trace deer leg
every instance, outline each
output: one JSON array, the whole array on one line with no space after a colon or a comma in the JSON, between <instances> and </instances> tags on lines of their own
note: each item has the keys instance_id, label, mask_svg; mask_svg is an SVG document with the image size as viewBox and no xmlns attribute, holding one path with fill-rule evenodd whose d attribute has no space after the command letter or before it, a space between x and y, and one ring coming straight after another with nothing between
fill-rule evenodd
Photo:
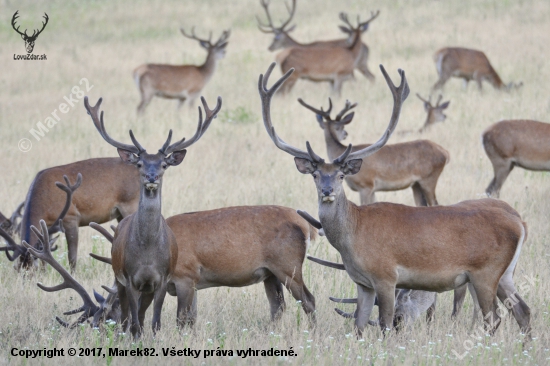
<instances>
[{"instance_id":1,"label":"deer leg","mask_svg":"<svg viewBox=\"0 0 550 366\"><path fill-rule=\"evenodd\" d=\"M486 189L486 193L489 197L493 197L498 198L499 196L500 190L504 182L514 167L513 163L507 160L500 160L496 161L492 160L491 161L493 165L494 173L494 178Z\"/></svg>"},{"instance_id":2,"label":"deer leg","mask_svg":"<svg viewBox=\"0 0 550 366\"><path fill-rule=\"evenodd\" d=\"M381 283L376 286L376 294L379 306L379 318L380 326L384 334L387 330L391 330L393 326L393 322L395 306L395 284L385 283Z\"/></svg>"},{"instance_id":3,"label":"deer leg","mask_svg":"<svg viewBox=\"0 0 550 366\"><path fill-rule=\"evenodd\" d=\"M487 332L492 336L500 324L500 318L497 312L497 306L496 287L499 285L495 286L488 285L484 283L479 283L478 280L473 280L472 282L482 314L484 323L484 327Z\"/></svg>"},{"instance_id":4,"label":"deer leg","mask_svg":"<svg viewBox=\"0 0 550 366\"><path fill-rule=\"evenodd\" d=\"M362 206L370 204L376 202L375 193L374 189L371 187L366 187L362 189L361 189L359 193L360 193L360 202Z\"/></svg>"},{"instance_id":5,"label":"deer leg","mask_svg":"<svg viewBox=\"0 0 550 366\"><path fill-rule=\"evenodd\" d=\"M476 82L480 91L482 91L482 78L477 71L473 73L473 78Z\"/></svg>"},{"instance_id":6,"label":"deer leg","mask_svg":"<svg viewBox=\"0 0 550 366\"><path fill-rule=\"evenodd\" d=\"M194 303L195 293L194 284L192 280L186 279L186 280L175 282L176 292L178 300L177 301L177 324L180 329L186 326L186 325L193 326L196 318L196 304L194 308Z\"/></svg>"},{"instance_id":7,"label":"deer leg","mask_svg":"<svg viewBox=\"0 0 550 366\"><path fill-rule=\"evenodd\" d=\"M285 287L290 291L292 295L296 300L301 301L302 308L309 318L310 324L314 325L315 321L315 298L309 291L303 282L302 276L301 267L297 267L294 271L294 266L291 273L281 275L277 273L273 272L280 282L285 284Z\"/></svg>"},{"instance_id":8,"label":"deer leg","mask_svg":"<svg viewBox=\"0 0 550 366\"><path fill-rule=\"evenodd\" d=\"M154 95L152 92L144 91L146 90L141 89L141 101L137 108L137 111L138 115L142 115L148 105L152 99Z\"/></svg>"},{"instance_id":9,"label":"deer leg","mask_svg":"<svg viewBox=\"0 0 550 366\"><path fill-rule=\"evenodd\" d=\"M264 280L264 286L265 290L270 306L271 320L274 321L280 318L285 308L285 303L284 299L283 286L280 280L273 275Z\"/></svg>"},{"instance_id":10,"label":"deer leg","mask_svg":"<svg viewBox=\"0 0 550 366\"><path fill-rule=\"evenodd\" d=\"M64 222L65 234L67 240L68 250L68 256L71 273L72 271L73 273L76 267L78 247L78 224L75 222L68 222L65 224Z\"/></svg>"},{"instance_id":11,"label":"deer leg","mask_svg":"<svg viewBox=\"0 0 550 366\"><path fill-rule=\"evenodd\" d=\"M375 303L376 295L374 289L366 287L357 283L357 292L358 290L357 307L354 315L355 319L355 330L358 338L361 338L364 330L367 324L376 325L376 323L370 321L370 316Z\"/></svg>"},{"instance_id":12,"label":"deer leg","mask_svg":"<svg viewBox=\"0 0 550 366\"><path fill-rule=\"evenodd\" d=\"M179 98L178 101L177 107L177 111L179 111L184 104L186 100L186 99L184 96L183 98Z\"/></svg>"},{"instance_id":13,"label":"deer leg","mask_svg":"<svg viewBox=\"0 0 550 366\"><path fill-rule=\"evenodd\" d=\"M434 91L438 89L442 89L450 77L452 75L448 74L442 73L439 76L439 80L436 82L432 88L433 92Z\"/></svg>"},{"instance_id":14,"label":"deer leg","mask_svg":"<svg viewBox=\"0 0 550 366\"><path fill-rule=\"evenodd\" d=\"M465 300L467 289L467 284L464 284L454 289L453 311L452 312L451 319L455 320L458 315L459 315L461 311Z\"/></svg>"},{"instance_id":15,"label":"deer leg","mask_svg":"<svg viewBox=\"0 0 550 366\"><path fill-rule=\"evenodd\" d=\"M334 94L339 98L341 97L341 93L342 85L344 80L342 76L341 75L337 75L335 79L332 82L331 87L332 85L331 92Z\"/></svg>"},{"instance_id":16,"label":"deer leg","mask_svg":"<svg viewBox=\"0 0 550 366\"><path fill-rule=\"evenodd\" d=\"M434 298L434 302L432 304L427 310L426 317L426 321L429 323L433 322L435 318L436 304L437 298L437 294Z\"/></svg>"},{"instance_id":17,"label":"deer leg","mask_svg":"<svg viewBox=\"0 0 550 366\"><path fill-rule=\"evenodd\" d=\"M531 313L529 307L517 292L512 279L512 272L506 272L500 280L497 292L497 296L509 311L511 311L519 326L522 332L526 334L529 340L531 337L530 317Z\"/></svg>"},{"instance_id":18,"label":"deer leg","mask_svg":"<svg viewBox=\"0 0 550 366\"><path fill-rule=\"evenodd\" d=\"M428 206L427 201L422 189L417 181L411 187L413 191L413 194L416 206Z\"/></svg>"},{"instance_id":19,"label":"deer leg","mask_svg":"<svg viewBox=\"0 0 550 366\"><path fill-rule=\"evenodd\" d=\"M156 333L161 327L161 313L167 290L165 281L163 281L161 287L156 290L154 294L154 302L153 311L152 328L153 332Z\"/></svg>"},{"instance_id":20,"label":"deer leg","mask_svg":"<svg viewBox=\"0 0 550 366\"><path fill-rule=\"evenodd\" d=\"M439 174L435 177L432 176L418 182L425 198L428 206L437 206L438 204L435 193L438 177L439 179Z\"/></svg>"},{"instance_id":21,"label":"deer leg","mask_svg":"<svg viewBox=\"0 0 550 366\"><path fill-rule=\"evenodd\" d=\"M117 291L119 299L120 309L121 307L121 325L124 332L127 330L128 324L129 319L128 314L129 307L127 294L126 293L126 289L120 282L116 281Z\"/></svg>"},{"instance_id":22,"label":"deer leg","mask_svg":"<svg viewBox=\"0 0 550 366\"><path fill-rule=\"evenodd\" d=\"M138 338L141 334L141 325L139 321L139 314L138 316L139 308L139 291L133 288L129 280L126 289L126 293L128 298L128 302L131 315L131 322L130 329L132 334L134 338Z\"/></svg>"},{"instance_id":23,"label":"deer leg","mask_svg":"<svg viewBox=\"0 0 550 366\"><path fill-rule=\"evenodd\" d=\"M140 325L143 326L146 312L150 305L154 299L154 293L142 293L139 298L138 307L139 308L138 313L138 317Z\"/></svg>"},{"instance_id":24,"label":"deer leg","mask_svg":"<svg viewBox=\"0 0 550 366\"><path fill-rule=\"evenodd\" d=\"M374 82L375 78L375 77L370 71L368 68L367 63L369 52L367 46L363 44L362 47L361 53L356 67L364 76L372 82Z\"/></svg>"}]
</instances>

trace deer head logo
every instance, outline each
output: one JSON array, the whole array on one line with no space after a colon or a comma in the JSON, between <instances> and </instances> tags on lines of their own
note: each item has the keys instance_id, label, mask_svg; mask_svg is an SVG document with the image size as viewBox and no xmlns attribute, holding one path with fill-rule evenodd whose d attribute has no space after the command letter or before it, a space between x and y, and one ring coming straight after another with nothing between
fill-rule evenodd
<instances>
[{"instance_id":1,"label":"deer head logo","mask_svg":"<svg viewBox=\"0 0 550 366\"><path fill-rule=\"evenodd\" d=\"M13 16L12 21L12 26L16 32L20 34L22 39L25 41L25 45L27 53L32 53L34 46L36 40L40 33L43 31L47 24L49 19L47 14L44 15L45 22L43 22L42 30L34 30L31 36L27 35L27 28L24 33L19 31L19 25L17 28L15 23L17 18L19 17L17 10Z\"/></svg>"}]
</instances>

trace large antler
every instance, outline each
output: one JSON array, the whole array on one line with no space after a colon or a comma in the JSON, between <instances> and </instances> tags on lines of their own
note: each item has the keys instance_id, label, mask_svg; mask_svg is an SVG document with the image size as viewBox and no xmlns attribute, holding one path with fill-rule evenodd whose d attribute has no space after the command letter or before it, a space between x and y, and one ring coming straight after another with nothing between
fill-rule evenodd
<instances>
[{"instance_id":1,"label":"large antler","mask_svg":"<svg viewBox=\"0 0 550 366\"><path fill-rule=\"evenodd\" d=\"M212 32L209 33L209 38L207 39L199 38L195 33L195 27L193 26L191 30L191 34L187 34L184 28L180 28L180 30L183 36L190 39L196 40L200 42L204 42L211 46L212 46L211 40L212 36Z\"/></svg>"},{"instance_id":2,"label":"large antler","mask_svg":"<svg viewBox=\"0 0 550 366\"><path fill-rule=\"evenodd\" d=\"M100 107L102 102L102 98L99 99L95 106L90 106L87 95L84 98L84 104L86 109L88 113L91 117L96 128L100 134L108 143L117 148L124 150L129 151L137 155L139 155L145 151L145 150L139 143L135 138L132 131L130 129L130 136L134 145L124 144L117 141L111 138L107 133L104 126L104 122L103 117L104 113L102 110L100 116L99 113Z\"/></svg>"},{"instance_id":3,"label":"large antler","mask_svg":"<svg viewBox=\"0 0 550 366\"><path fill-rule=\"evenodd\" d=\"M354 112L346 115L349 111L357 106L357 103L352 103L347 99L344 108L336 115L335 119L331 119L330 114L332 107L332 102L330 97L329 100L329 109L325 112L321 106L321 110L319 110L306 103L299 97L298 102L303 106L308 109L315 113L316 113L318 120L319 117L323 118L328 122L332 122L346 124L350 122L353 118ZM344 120L341 119L344 118Z\"/></svg>"},{"instance_id":4,"label":"large antler","mask_svg":"<svg viewBox=\"0 0 550 366\"><path fill-rule=\"evenodd\" d=\"M293 156L306 159L318 163L324 162L324 160L312 151L309 142L306 142L307 152L296 148L284 142L276 133L271 121L270 110L271 99L275 93L285 81L294 71L293 67L286 73L269 89L267 89L267 83L270 75L276 64L274 61L269 67L265 74L266 75L260 74L258 84L258 88L262 103L262 113L265 127L270 137L277 147Z\"/></svg>"},{"instance_id":5,"label":"large antler","mask_svg":"<svg viewBox=\"0 0 550 366\"><path fill-rule=\"evenodd\" d=\"M402 105L408 96L410 91L405 75L404 70L399 69L398 71L401 77L401 82L398 88L395 86L382 65L379 66L393 95L394 104L391 118L388 127L380 139L375 143L365 148L352 153L350 144L343 154L333 161L334 164L342 164L349 160L362 159L376 152L385 145L397 125L399 118Z\"/></svg>"},{"instance_id":6,"label":"large antler","mask_svg":"<svg viewBox=\"0 0 550 366\"><path fill-rule=\"evenodd\" d=\"M0 247L0 251L4 251L9 261L15 261L19 256L23 255L27 252L25 248L15 242L11 236L5 230L0 227L0 235L6 242L7 246ZM9 254L11 250L14 254Z\"/></svg>"},{"instance_id":7,"label":"large antler","mask_svg":"<svg viewBox=\"0 0 550 366\"><path fill-rule=\"evenodd\" d=\"M27 35L27 29L25 29L25 32L21 33L19 30L19 26L16 27L16 21L18 17L19 19L18 11L18 9L14 15L13 15L11 24L12 24L13 29L18 33L23 36L27 39L37 38L39 34L43 31L47 24L49 19L47 13L44 13L45 22L43 22L43 26L41 30L34 30L32 35L30 36Z\"/></svg>"},{"instance_id":8,"label":"large antler","mask_svg":"<svg viewBox=\"0 0 550 366\"><path fill-rule=\"evenodd\" d=\"M63 177L67 185L63 185L62 183L58 182L55 183L57 187L66 192L67 196L66 202L64 207L57 219L54 222L48 229L48 234L53 234L64 230L61 224L62 220L65 216L70 208L72 201L72 196L75 190L80 187L82 181L82 177L81 173L78 173L76 183L72 186L69 179L65 174Z\"/></svg>"},{"instance_id":9,"label":"large antler","mask_svg":"<svg viewBox=\"0 0 550 366\"><path fill-rule=\"evenodd\" d=\"M73 327L95 314L99 309L94 303L82 285L75 280L54 258L51 252L48 229L44 220L40 220L40 224L41 230L39 231L35 226L31 226L31 230L34 232L42 246L42 250L38 250L30 245L24 240L23 244L32 255L48 263L62 276L63 280L61 284L51 287L45 286L41 283L37 283L38 287L47 292L54 292L65 289L71 288L79 294L84 303L80 308L64 313L66 315L74 314L82 311L83 313L76 322L70 327ZM58 320L63 324L63 322L59 318Z\"/></svg>"},{"instance_id":10,"label":"large antler","mask_svg":"<svg viewBox=\"0 0 550 366\"><path fill-rule=\"evenodd\" d=\"M168 138L162 148L158 151L165 155L167 155L175 151L180 151L190 146L199 140L209 127L213 119L217 117L217 115L221 108L222 104L222 98L218 96L216 107L212 110L210 110L204 97L201 97L201 101L203 105L205 112L206 118L203 123L202 111L200 107L198 107L199 113L199 120L196 132L194 136L185 142L185 138L169 146L171 140L172 132L170 129Z\"/></svg>"},{"instance_id":11,"label":"large antler","mask_svg":"<svg viewBox=\"0 0 550 366\"><path fill-rule=\"evenodd\" d=\"M275 27L271 18L269 11L269 0L260 0L260 4L264 9L266 13L268 24L263 24L257 15L256 18L258 23L258 27L263 33L289 32L291 29L285 30L285 27L291 22L296 10L296 0L292 0L292 5L290 8L285 1L285 5L289 14L288 19L282 23L281 27Z\"/></svg>"}]
</instances>

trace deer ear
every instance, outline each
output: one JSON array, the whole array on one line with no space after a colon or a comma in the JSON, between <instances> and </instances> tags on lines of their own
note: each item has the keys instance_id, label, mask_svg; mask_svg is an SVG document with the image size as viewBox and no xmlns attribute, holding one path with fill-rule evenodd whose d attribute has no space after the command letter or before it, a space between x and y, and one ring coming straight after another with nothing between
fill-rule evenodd
<instances>
[{"instance_id":1,"label":"deer ear","mask_svg":"<svg viewBox=\"0 0 550 366\"><path fill-rule=\"evenodd\" d=\"M207 42L201 41L199 42L202 47L208 50L209 48L209 44Z\"/></svg>"},{"instance_id":2,"label":"deer ear","mask_svg":"<svg viewBox=\"0 0 550 366\"><path fill-rule=\"evenodd\" d=\"M361 31L362 32L366 32L364 31L368 30L369 26L369 23L365 23L367 24L362 25L360 29Z\"/></svg>"},{"instance_id":3,"label":"deer ear","mask_svg":"<svg viewBox=\"0 0 550 366\"><path fill-rule=\"evenodd\" d=\"M314 163L307 159L295 157L294 159L295 161L296 166L300 173L305 174L310 174L317 170L317 168L315 164Z\"/></svg>"},{"instance_id":4,"label":"deer ear","mask_svg":"<svg viewBox=\"0 0 550 366\"><path fill-rule=\"evenodd\" d=\"M296 28L296 25L294 25L285 31L288 33L291 32Z\"/></svg>"},{"instance_id":5,"label":"deer ear","mask_svg":"<svg viewBox=\"0 0 550 366\"><path fill-rule=\"evenodd\" d=\"M444 103L439 106L438 109L445 109L450 105L450 101L448 101Z\"/></svg>"},{"instance_id":6,"label":"deer ear","mask_svg":"<svg viewBox=\"0 0 550 366\"><path fill-rule=\"evenodd\" d=\"M186 150L182 150L180 151L176 151L174 152L169 156L165 158L165 162L168 164L172 166L176 166L180 164L183 160L185 156L187 151Z\"/></svg>"},{"instance_id":7,"label":"deer ear","mask_svg":"<svg viewBox=\"0 0 550 366\"><path fill-rule=\"evenodd\" d=\"M344 117L341 121L338 122L341 124L349 124L352 120L354 116L354 112L352 112Z\"/></svg>"},{"instance_id":8,"label":"deer ear","mask_svg":"<svg viewBox=\"0 0 550 366\"><path fill-rule=\"evenodd\" d=\"M127 150L121 149L117 149L117 150L120 157L123 161L128 163L135 164L139 161L139 157L133 153Z\"/></svg>"},{"instance_id":9,"label":"deer ear","mask_svg":"<svg viewBox=\"0 0 550 366\"><path fill-rule=\"evenodd\" d=\"M339 28L341 31L347 34L351 34L351 30L348 28L344 26L341 26L340 24Z\"/></svg>"},{"instance_id":10,"label":"deer ear","mask_svg":"<svg viewBox=\"0 0 550 366\"><path fill-rule=\"evenodd\" d=\"M322 116L318 114L316 114L316 119L322 129L326 128L325 127L325 124Z\"/></svg>"},{"instance_id":11,"label":"deer ear","mask_svg":"<svg viewBox=\"0 0 550 366\"><path fill-rule=\"evenodd\" d=\"M429 103L425 102L424 103L424 108L426 112L429 112L431 108L431 105Z\"/></svg>"},{"instance_id":12,"label":"deer ear","mask_svg":"<svg viewBox=\"0 0 550 366\"><path fill-rule=\"evenodd\" d=\"M353 175L357 174L360 170L362 165L363 160L361 159L354 159L349 161L348 161L341 165L340 170L346 175Z\"/></svg>"}]
</instances>

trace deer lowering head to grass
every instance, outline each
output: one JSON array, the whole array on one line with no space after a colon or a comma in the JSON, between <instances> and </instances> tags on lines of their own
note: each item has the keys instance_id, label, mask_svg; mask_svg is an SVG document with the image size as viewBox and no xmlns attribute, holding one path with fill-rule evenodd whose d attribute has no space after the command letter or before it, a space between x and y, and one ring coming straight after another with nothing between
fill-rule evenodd
<instances>
[{"instance_id":1,"label":"deer lowering head to grass","mask_svg":"<svg viewBox=\"0 0 550 366\"><path fill-rule=\"evenodd\" d=\"M412 188L416 205L421 206L431 205L438 205L435 192L438 179L449 159L449 153L439 145L429 140L417 140L408 142L387 145L381 148L378 153L364 158L362 164L363 168L355 175L348 175L345 179L349 187L353 190L359 192L361 205L365 205L375 202L375 191L392 191ZM346 151L347 147L340 142L348 136L345 127L354 119L354 112L350 112L357 105L347 101L343 109L335 117L331 119L332 103L329 98L329 107L326 111L322 109L317 109L305 103L302 99L297 99L302 105L316 114L317 121L323 130L329 159L335 159ZM371 145L362 144L353 146L352 151L361 150Z\"/></svg>"},{"instance_id":2,"label":"deer lowering head to grass","mask_svg":"<svg viewBox=\"0 0 550 366\"><path fill-rule=\"evenodd\" d=\"M292 6L286 5L289 15L288 19L282 21L281 26L275 26L269 11L269 0L259 0L266 13L267 23L263 24L257 16L258 27L261 32L274 35L273 40L268 49L271 51L296 47L309 48L322 47L335 47L346 48L353 43L355 35L353 27L342 25L339 26L340 30L348 35L348 38L325 41L317 41L309 43L301 43L293 39L289 33L295 29L295 25L289 26L296 11L296 0L292 0ZM362 41L361 52L354 68L358 70L370 80L374 82L374 76L368 68L367 63L369 55L369 47ZM368 30L370 22L378 16L380 12L372 12L372 16L368 21L361 23L361 32L363 33Z\"/></svg>"},{"instance_id":3,"label":"deer lowering head to grass","mask_svg":"<svg viewBox=\"0 0 550 366\"><path fill-rule=\"evenodd\" d=\"M172 275L177 262L178 250L175 236L166 223L161 213L161 196L163 175L170 166L177 166L182 162L186 154L186 149L200 139L221 107L221 97L213 111L209 109L203 97L202 101L207 118L203 121L201 109L199 107L199 121L196 134L186 142L185 138L171 145L172 131L170 131L167 140L155 155L147 153L130 130L130 135L133 145L123 144L111 138L105 130L102 111L99 116L101 98L95 106L90 106L86 96L85 101L86 108L101 136L110 144L116 148L122 160L135 166L139 173L140 199L137 212L122 220L117 227L112 247L112 266L117 282L118 294L121 306L123 327L128 324L128 307L131 314L131 331L135 338L141 334L145 313L150 304L154 301L153 324L153 331L160 329L160 317L163 303L166 293L166 285Z\"/></svg>"},{"instance_id":4,"label":"deer lowering head to grass","mask_svg":"<svg viewBox=\"0 0 550 366\"><path fill-rule=\"evenodd\" d=\"M452 77L463 78L466 86L470 80L474 80L477 84L480 90L482 89L482 81L488 81L495 89L508 90L521 87L523 83L516 84L512 82L505 85L490 63L486 55L480 51L471 49L456 47L449 47L438 50L433 57L439 77L439 79L433 87L434 90L443 88L448 79Z\"/></svg>"},{"instance_id":5,"label":"deer lowering head to grass","mask_svg":"<svg viewBox=\"0 0 550 366\"><path fill-rule=\"evenodd\" d=\"M141 95L141 101L137 109L138 114L142 114L149 103L154 96L172 99L178 99L178 110L187 100L190 107L193 107L194 101L214 74L218 60L224 57L230 34L229 30L224 31L218 40L212 44L212 33L208 39L196 37L194 27L189 35L182 27L181 32L185 37L199 42L200 46L207 50L208 53L205 62L201 65L177 65L155 64L145 64L140 66L133 71L133 77L137 85Z\"/></svg>"},{"instance_id":6,"label":"deer lowering head to grass","mask_svg":"<svg viewBox=\"0 0 550 366\"><path fill-rule=\"evenodd\" d=\"M22 242L23 246L29 251L29 254L49 264L62 276L63 280L61 284L51 287L38 283L38 287L47 292L56 292L65 289L73 289L83 299L83 305L77 309L63 313L67 315L81 313L77 321L70 325L58 317L56 317L57 321L62 325L69 328L73 328L93 316L92 326L96 327L105 320L110 319L118 322L120 317L120 309L116 295L113 290L103 286L109 293L106 299L94 290L94 296L98 304L96 305L83 286L74 279L71 275L52 255L52 241L50 238L49 230L44 220L39 220L40 230L34 226L30 226L37 239L39 244L39 248L32 246L25 241ZM74 193L81 184L81 177L79 174L77 181L74 185L71 185L68 177L64 175L66 186L56 181L56 186L66 193L66 202L65 207L69 207ZM59 226L63 229L63 221L64 215L59 216Z\"/></svg>"},{"instance_id":7,"label":"deer lowering head to grass","mask_svg":"<svg viewBox=\"0 0 550 366\"><path fill-rule=\"evenodd\" d=\"M324 46L308 47L294 47L286 49L277 55L276 59L280 63L283 74L292 68L295 71L281 90L284 95L290 91L298 79L305 79L316 82L327 81L331 83L331 91L338 96L340 95L342 86L345 81L353 78L353 71L356 66L363 52L363 44L361 41L361 34L370 21L378 16L378 13L373 13L371 18L363 23L358 19L357 26L353 26L345 13L340 13L340 18L346 25L350 33L351 42L347 45L343 47Z\"/></svg>"},{"instance_id":8,"label":"deer lowering head to grass","mask_svg":"<svg viewBox=\"0 0 550 366\"><path fill-rule=\"evenodd\" d=\"M393 323L396 288L441 292L451 290L470 282L474 287L487 329L492 335L500 323L496 299L510 303L510 298L516 299L510 308L522 331L530 334L530 309L517 293L512 278L526 235L526 225L515 210L504 202L490 199L467 201L450 206L412 207L389 203L377 203L359 207L346 198L343 183L346 176L358 173L366 156L374 154L385 145L397 125L402 104L410 92L403 70L399 70L401 82L397 88L381 66L382 72L393 96L394 104L390 122L382 137L374 144L353 152L351 144L340 156L328 163L314 152L307 141L307 151L296 148L283 141L276 133L271 121L270 108L272 96L293 71L286 74L269 89L267 89L268 78L275 65L271 64L265 75L260 75L258 85L262 106L264 124L271 139L277 147L293 156L298 170L304 174L312 174L317 190L320 221L329 242L340 254L347 273L357 285L358 293L357 316L355 320L356 331L359 337L366 326L377 296L380 312L379 322L383 331L390 329Z\"/></svg>"},{"instance_id":9,"label":"deer lowering head to grass","mask_svg":"<svg viewBox=\"0 0 550 366\"><path fill-rule=\"evenodd\" d=\"M494 177L487 188L486 192L488 196L498 198L503 184L510 173L515 166L534 171L550 171L550 148L548 148L548 142L550 139L550 124L531 120L505 120L496 123L486 129L482 135L482 141L485 152L492 164L494 172Z\"/></svg>"},{"instance_id":10,"label":"deer lowering head to grass","mask_svg":"<svg viewBox=\"0 0 550 366\"><path fill-rule=\"evenodd\" d=\"M424 106L427 116L426 120L419 132L423 132L436 123L446 121L444 120L448 117L444 114L444 110L450 105L450 101L447 101L442 104L440 104L443 97L441 94L439 95L435 106L431 104L431 96L429 96L428 100L424 99L417 93L416 96L423 102Z\"/></svg>"}]
</instances>

